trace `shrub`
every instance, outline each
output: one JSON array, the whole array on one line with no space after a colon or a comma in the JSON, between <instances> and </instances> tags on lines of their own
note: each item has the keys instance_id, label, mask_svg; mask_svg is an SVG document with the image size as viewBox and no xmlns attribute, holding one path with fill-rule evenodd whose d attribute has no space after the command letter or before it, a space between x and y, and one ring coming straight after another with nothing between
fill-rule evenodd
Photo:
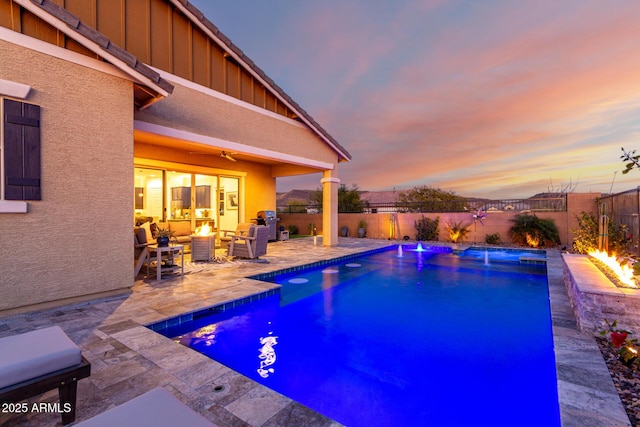
<instances>
[{"instance_id":1,"label":"shrub","mask_svg":"<svg viewBox=\"0 0 640 427\"><path fill-rule=\"evenodd\" d=\"M604 337L607 337L607 340L618 355L618 359L625 365L630 367L633 365L637 366L640 365L640 360L638 357L638 339L628 337L633 333L630 331L618 328L616 319L611 323L605 318L606 328L599 333Z\"/></svg>"},{"instance_id":2,"label":"shrub","mask_svg":"<svg viewBox=\"0 0 640 427\"><path fill-rule=\"evenodd\" d=\"M438 240L438 236L439 232L438 228L439 226L439 216L434 219L427 218L423 215L421 219L415 221L415 227L417 231L416 238L417 241L421 241Z\"/></svg>"},{"instance_id":3,"label":"shrub","mask_svg":"<svg viewBox=\"0 0 640 427\"><path fill-rule=\"evenodd\" d=\"M501 244L501 239L499 233L494 233L492 234L487 234L485 238L485 242L488 244L497 245Z\"/></svg>"},{"instance_id":4,"label":"shrub","mask_svg":"<svg viewBox=\"0 0 640 427\"><path fill-rule=\"evenodd\" d=\"M578 223L578 227L570 229L572 233L574 233L575 237L572 243L573 251L579 254L585 254L598 248L598 223L594 214L582 211L580 216L574 215Z\"/></svg>"},{"instance_id":5,"label":"shrub","mask_svg":"<svg viewBox=\"0 0 640 427\"><path fill-rule=\"evenodd\" d=\"M288 228L289 233L292 235L297 235L299 231L298 226L294 225L289 225Z\"/></svg>"},{"instance_id":6,"label":"shrub","mask_svg":"<svg viewBox=\"0 0 640 427\"><path fill-rule=\"evenodd\" d=\"M571 231L575 236L572 246L575 253L586 254L593 250L598 249L598 243L599 227L597 217L592 213L587 213L582 211L580 215L574 215L578 223L578 228L572 228ZM626 254L626 226L623 225L618 227L611 219L608 224L608 231L609 251L621 255Z\"/></svg>"},{"instance_id":7,"label":"shrub","mask_svg":"<svg viewBox=\"0 0 640 427\"><path fill-rule=\"evenodd\" d=\"M447 230L449 234L450 241L454 243L458 243L458 241L464 241L465 236L470 232L469 225L465 225L461 222L456 223L452 222L447 222Z\"/></svg>"},{"instance_id":8,"label":"shrub","mask_svg":"<svg viewBox=\"0 0 640 427\"><path fill-rule=\"evenodd\" d=\"M523 215L517 214L515 219L511 220L514 224L510 229L510 234L514 243L526 246L537 247L553 246L559 243L559 235L558 230L552 219L542 219L534 215Z\"/></svg>"}]
</instances>

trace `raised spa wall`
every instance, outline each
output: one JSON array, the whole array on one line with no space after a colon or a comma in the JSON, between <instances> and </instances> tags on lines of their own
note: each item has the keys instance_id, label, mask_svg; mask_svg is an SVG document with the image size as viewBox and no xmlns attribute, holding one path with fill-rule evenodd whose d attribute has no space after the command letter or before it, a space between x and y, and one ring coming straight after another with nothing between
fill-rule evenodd
<instances>
[{"instance_id":1,"label":"raised spa wall","mask_svg":"<svg viewBox=\"0 0 640 427\"><path fill-rule=\"evenodd\" d=\"M588 255L562 254L564 274L564 280L572 307L579 327L582 331L599 332L605 328L605 319L611 322L617 319L619 328L626 329L640 334L640 290L621 288L616 287L589 259Z\"/></svg>"}]
</instances>

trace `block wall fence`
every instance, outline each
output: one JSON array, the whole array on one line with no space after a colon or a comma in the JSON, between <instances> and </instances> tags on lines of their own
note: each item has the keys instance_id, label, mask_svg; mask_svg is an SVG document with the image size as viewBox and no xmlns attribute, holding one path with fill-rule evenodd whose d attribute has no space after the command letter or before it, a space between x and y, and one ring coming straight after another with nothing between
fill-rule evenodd
<instances>
[{"instance_id":1,"label":"block wall fence","mask_svg":"<svg viewBox=\"0 0 640 427\"><path fill-rule=\"evenodd\" d=\"M487 235L498 233L503 243L511 243L509 230L516 215L525 212L505 211L489 212L483 223L478 221L474 223L473 212L419 213L339 213L338 218L338 231L347 226L350 237L357 237L358 223L362 220L367 222L366 237L380 239L400 240L407 236L414 241L416 237L415 221L424 217L433 219L440 217L439 230L439 241L448 241L447 222L469 224L470 231L463 243L484 243ZM552 219L558 228L562 245L570 246L575 235L570 231L577 227L576 215L580 215L582 211L597 214L597 198L601 197L601 193L569 193L567 197L567 212L530 212L541 218ZM309 234L309 224L314 224L318 235L322 235L322 214L312 214L300 213L292 214L278 213L280 220L277 225L287 227L291 225L297 226L300 234Z\"/></svg>"}]
</instances>

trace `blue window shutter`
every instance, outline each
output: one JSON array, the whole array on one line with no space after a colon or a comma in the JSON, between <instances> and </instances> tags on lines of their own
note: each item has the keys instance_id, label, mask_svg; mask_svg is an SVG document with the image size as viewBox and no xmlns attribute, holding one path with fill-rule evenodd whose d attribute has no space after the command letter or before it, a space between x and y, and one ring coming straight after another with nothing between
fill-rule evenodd
<instances>
[{"instance_id":1,"label":"blue window shutter","mask_svg":"<svg viewBox=\"0 0 640 427\"><path fill-rule=\"evenodd\" d=\"M4 99L4 160L5 200L41 200L41 148L40 125L40 106Z\"/></svg>"}]
</instances>

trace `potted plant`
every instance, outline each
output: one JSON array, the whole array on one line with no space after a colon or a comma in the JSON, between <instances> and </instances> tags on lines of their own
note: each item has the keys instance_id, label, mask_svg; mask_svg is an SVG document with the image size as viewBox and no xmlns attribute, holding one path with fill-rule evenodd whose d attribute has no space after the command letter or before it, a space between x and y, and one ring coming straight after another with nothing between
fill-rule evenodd
<instances>
[{"instance_id":1,"label":"potted plant","mask_svg":"<svg viewBox=\"0 0 640 427\"><path fill-rule=\"evenodd\" d=\"M367 222L363 219L358 222L358 237L363 238L366 236L366 232Z\"/></svg>"},{"instance_id":2,"label":"potted plant","mask_svg":"<svg viewBox=\"0 0 640 427\"><path fill-rule=\"evenodd\" d=\"M156 240L159 247L165 247L169 245L170 238L173 236L174 232L172 231L168 228L162 228L158 227L156 233Z\"/></svg>"}]
</instances>

